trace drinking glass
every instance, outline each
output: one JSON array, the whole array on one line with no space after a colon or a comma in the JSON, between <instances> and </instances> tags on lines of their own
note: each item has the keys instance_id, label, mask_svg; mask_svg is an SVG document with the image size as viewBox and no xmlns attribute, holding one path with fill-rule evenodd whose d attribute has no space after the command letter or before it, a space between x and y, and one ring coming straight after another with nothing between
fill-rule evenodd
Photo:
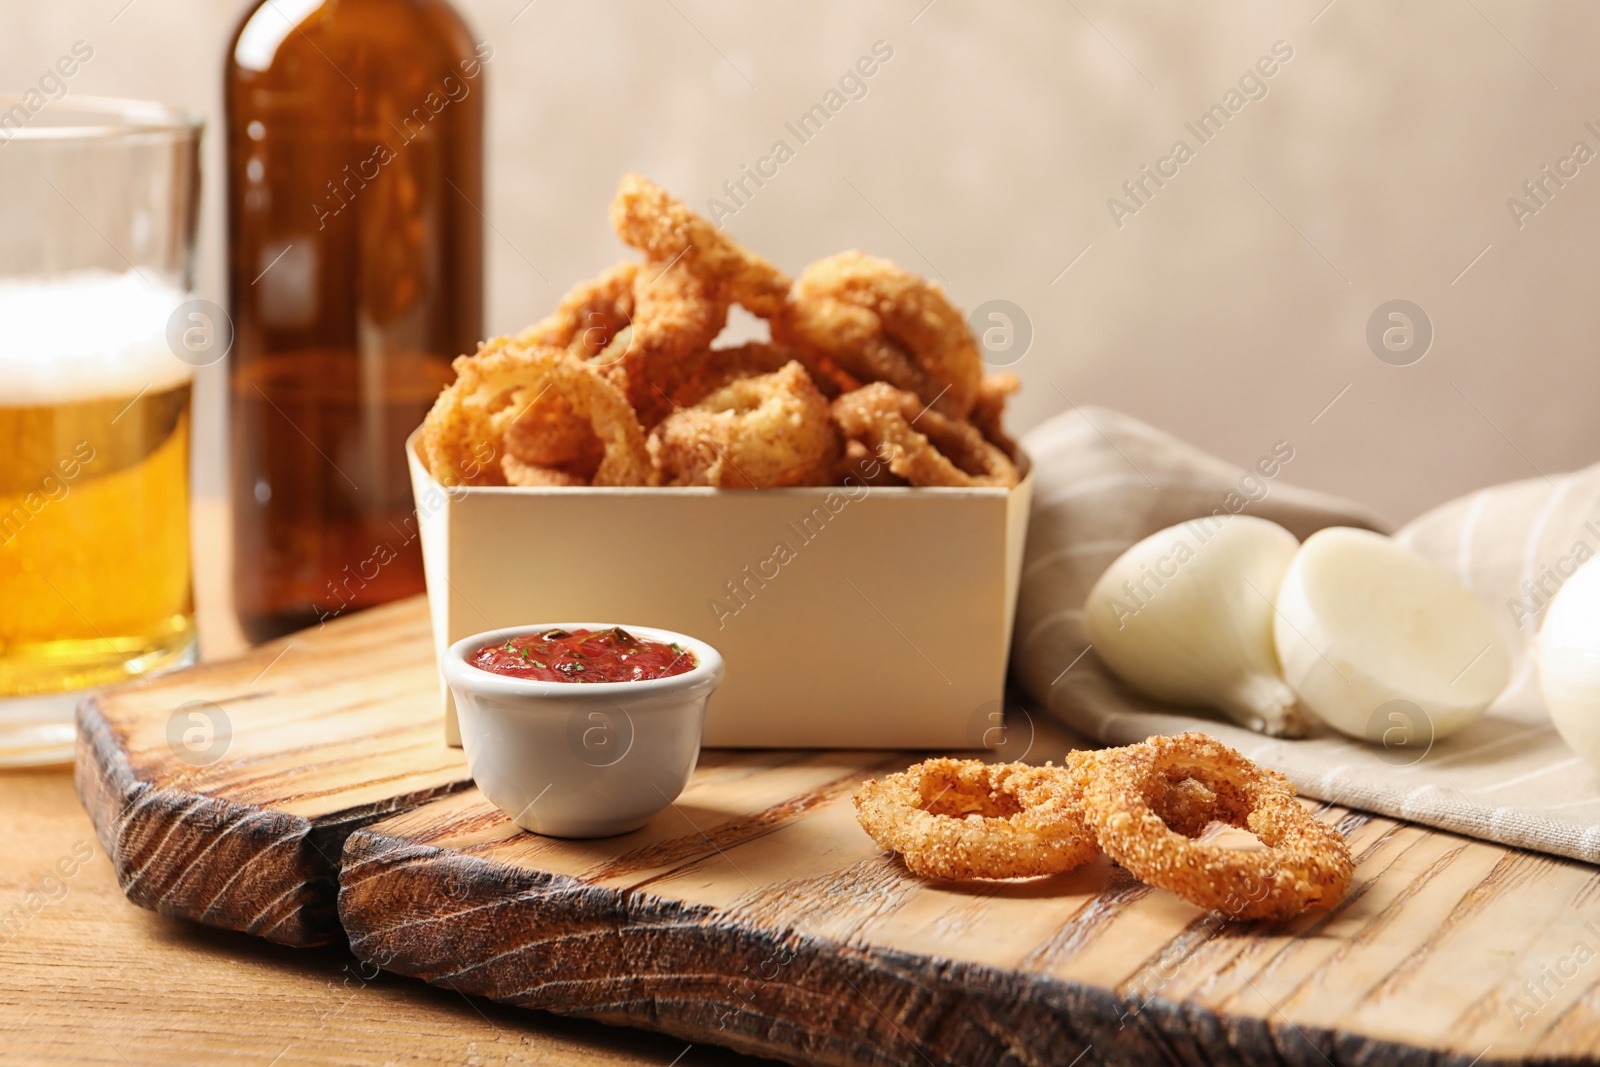
<instances>
[{"instance_id":1,"label":"drinking glass","mask_svg":"<svg viewBox=\"0 0 1600 1067\"><path fill-rule=\"evenodd\" d=\"M42 764L71 758L73 709L88 690L193 661L196 649L192 603L188 509L191 388L195 367L219 358L223 330L211 305L190 299L198 198L200 123L178 111L153 103L105 99L43 100L36 94L0 98L0 765Z\"/></svg>"}]
</instances>

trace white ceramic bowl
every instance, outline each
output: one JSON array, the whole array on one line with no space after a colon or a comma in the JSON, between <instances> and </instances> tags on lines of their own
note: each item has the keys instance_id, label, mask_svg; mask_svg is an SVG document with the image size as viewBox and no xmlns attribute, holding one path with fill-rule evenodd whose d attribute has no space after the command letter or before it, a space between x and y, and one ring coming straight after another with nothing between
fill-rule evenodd
<instances>
[{"instance_id":1,"label":"white ceramic bowl","mask_svg":"<svg viewBox=\"0 0 1600 1067\"><path fill-rule=\"evenodd\" d=\"M683 789L697 761L708 700L725 675L723 659L714 647L688 635L650 627L608 623L563 622L514 627L477 634L452 644L442 660L443 675L454 696L470 771L481 792L524 829L549 836L579 838L608 836L636 830L673 801ZM665 643L677 642L695 655L698 665L683 674L650 680L600 683L547 682L502 676L473 666L469 658L486 645L553 629L608 629L615 624L642 639Z\"/></svg>"}]
</instances>

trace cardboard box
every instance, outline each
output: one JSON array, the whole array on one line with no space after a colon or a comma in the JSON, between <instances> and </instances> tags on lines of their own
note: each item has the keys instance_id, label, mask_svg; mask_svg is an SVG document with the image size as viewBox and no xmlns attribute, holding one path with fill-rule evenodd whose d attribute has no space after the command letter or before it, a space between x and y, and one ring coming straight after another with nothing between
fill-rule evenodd
<instances>
[{"instance_id":1,"label":"cardboard box","mask_svg":"<svg viewBox=\"0 0 1600 1067\"><path fill-rule=\"evenodd\" d=\"M549 620L588 618L655 626L695 635L717 647L727 661L727 678L710 703L704 744L715 747L981 748L984 733L999 721L1031 494L1031 475L1014 489L836 487L749 491L702 488L442 488L416 455L416 434L407 442L437 652L476 632ZM442 685L447 741L460 744L449 693Z\"/></svg>"}]
</instances>

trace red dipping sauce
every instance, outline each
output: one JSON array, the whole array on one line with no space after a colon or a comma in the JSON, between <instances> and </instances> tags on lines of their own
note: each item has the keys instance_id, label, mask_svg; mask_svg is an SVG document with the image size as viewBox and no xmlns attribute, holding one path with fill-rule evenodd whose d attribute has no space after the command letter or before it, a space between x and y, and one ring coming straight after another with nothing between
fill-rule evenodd
<instances>
[{"instance_id":1,"label":"red dipping sauce","mask_svg":"<svg viewBox=\"0 0 1600 1067\"><path fill-rule=\"evenodd\" d=\"M617 626L601 631L555 629L513 638L500 645L486 645L473 654L470 662L479 669L510 677L553 682L595 683L650 680L687 673L699 664L692 652L676 643L667 644L638 638Z\"/></svg>"}]
</instances>

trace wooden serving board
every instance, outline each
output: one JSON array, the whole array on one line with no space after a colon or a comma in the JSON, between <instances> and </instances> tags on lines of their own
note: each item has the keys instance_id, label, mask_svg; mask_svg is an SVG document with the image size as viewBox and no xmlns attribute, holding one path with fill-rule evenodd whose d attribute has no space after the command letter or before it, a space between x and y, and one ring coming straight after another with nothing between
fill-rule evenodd
<instances>
[{"instance_id":1,"label":"wooden serving board","mask_svg":"<svg viewBox=\"0 0 1600 1067\"><path fill-rule=\"evenodd\" d=\"M241 659L178 671L92 699L80 709L75 773L78 791L129 899L160 912L303 947L340 939L335 910L339 860L345 836L355 827L471 785L463 753L441 743L437 675L425 605L419 600L382 608L264 645Z\"/></svg>"},{"instance_id":2,"label":"wooden serving board","mask_svg":"<svg viewBox=\"0 0 1600 1067\"><path fill-rule=\"evenodd\" d=\"M901 1065L1058 1064L1470 1064L1600 1062L1600 873L1590 867L1331 807L1318 813L1343 827L1359 861L1355 885L1341 906L1282 925L1230 923L1138 882L1103 859L1060 877L977 886L921 881L874 847L855 824L849 797L861 779L911 762L910 752L707 752L680 800L637 833L599 841L562 841L521 833L469 785L460 755L440 743L436 684L424 605L408 601L293 637L232 663L186 671L102 697L81 712L78 789L130 899L166 912L299 945L346 937L358 956L385 969L522 1006L588 1016L801 1063ZM198 699L223 708L232 730L225 754L199 767L168 739L173 712ZM1030 759L1058 757L1066 742L1037 722Z\"/></svg>"}]
</instances>

